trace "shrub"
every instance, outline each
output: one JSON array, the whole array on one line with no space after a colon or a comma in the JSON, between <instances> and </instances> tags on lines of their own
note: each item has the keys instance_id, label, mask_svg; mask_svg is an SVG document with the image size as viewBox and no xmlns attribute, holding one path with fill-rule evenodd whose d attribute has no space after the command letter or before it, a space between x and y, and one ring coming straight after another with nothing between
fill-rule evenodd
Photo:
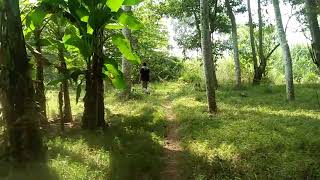
<instances>
[{"instance_id":1,"label":"shrub","mask_svg":"<svg viewBox=\"0 0 320 180\"><path fill-rule=\"evenodd\" d=\"M191 61L186 61L183 63L183 67L180 80L190 83L196 83L203 82L204 80L202 65L203 64L199 61L193 60Z\"/></svg>"},{"instance_id":2,"label":"shrub","mask_svg":"<svg viewBox=\"0 0 320 180\"><path fill-rule=\"evenodd\" d=\"M146 62L151 71L150 70L150 75L151 81L157 81L170 80L179 79L182 68L182 64L181 62L178 58L170 56L169 56L164 52L153 52L141 58L142 62ZM134 66L133 68L132 75L132 79L135 83L139 81L139 76L140 66Z\"/></svg>"}]
</instances>

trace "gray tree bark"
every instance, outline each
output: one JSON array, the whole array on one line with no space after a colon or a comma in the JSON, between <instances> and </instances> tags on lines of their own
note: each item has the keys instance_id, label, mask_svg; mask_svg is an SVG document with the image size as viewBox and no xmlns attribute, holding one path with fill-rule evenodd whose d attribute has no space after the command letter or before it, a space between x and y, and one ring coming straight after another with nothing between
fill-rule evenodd
<instances>
[{"instance_id":1,"label":"gray tree bark","mask_svg":"<svg viewBox=\"0 0 320 180\"><path fill-rule=\"evenodd\" d=\"M251 5L250 0L247 0L248 13L249 19L249 30L251 47L252 53L252 57L254 68L254 69L255 75L258 68L258 61L257 57L255 41L254 32L253 22L252 18Z\"/></svg>"},{"instance_id":2,"label":"gray tree bark","mask_svg":"<svg viewBox=\"0 0 320 180\"><path fill-rule=\"evenodd\" d=\"M132 65L131 64L124 56L122 59L122 71L124 75L124 77L127 83L126 89L124 91L124 96L128 97L130 95L132 87L131 74ZM132 34L130 29L126 27L122 30L123 35L130 41L131 47L133 42L132 39ZM122 10L123 9L126 12L131 12L131 6L123 6Z\"/></svg>"},{"instance_id":3,"label":"gray tree bark","mask_svg":"<svg viewBox=\"0 0 320 180\"><path fill-rule=\"evenodd\" d=\"M212 59L212 51L210 34L209 29L209 9L208 0L200 0L200 10L201 18L200 16L201 22L201 36L202 52L204 64L204 68L206 83L206 87L207 97L209 112L213 113L217 112L217 108L215 94L214 77L212 72L214 71L214 67Z\"/></svg>"},{"instance_id":4,"label":"gray tree bark","mask_svg":"<svg viewBox=\"0 0 320 180\"><path fill-rule=\"evenodd\" d=\"M287 98L290 102L291 101L295 99L294 87L293 80L292 63L292 59L289 46L287 40L285 32L282 21L282 17L279 4L279 0L273 0L273 4L276 18L276 21L278 33L279 38L282 49L282 54L284 62L285 68L286 88L287 94Z\"/></svg>"},{"instance_id":5,"label":"gray tree bark","mask_svg":"<svg viewBox=\"0 0 320 180\"><path fill-rule=\"evenodd\" d=\"M236 87L240 87L241 85L241 68L239 54L238 41L237 26L235 16L234 14L231 6L229 0L225 0L225 4L227 9L227 12L231 22L232 31L232 35L233 47L234 54L235 72L235 77Z\"/></svg>"},{"instance_id":6,"label":"gray tree bark","mask_svg":"<svg viewBox=\"0 0 320 180\"><path fill-rule=\"evenodd\" d=\"M318 7L316 1L314 0L306 0L305 3L306 14L308 21L310 32L312 38L312 42L313 60L314 62L320 70L320 32L318 20L317 18L318 16L317 10L318 12Z\"/></svg>"}]
</instances>

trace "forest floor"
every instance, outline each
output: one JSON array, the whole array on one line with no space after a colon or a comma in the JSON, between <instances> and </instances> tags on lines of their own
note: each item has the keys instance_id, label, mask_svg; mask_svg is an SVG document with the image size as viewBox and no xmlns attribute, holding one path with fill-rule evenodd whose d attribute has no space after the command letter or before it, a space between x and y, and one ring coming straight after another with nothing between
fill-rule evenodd
<instances>
[{"instance_id":1,"label":"forest floor","mask_svg":"<svg viewBox=\"0 0 320 180\"><path fill-rule=\"evenodd\" d=\"M179 163L181 162L181 157L183 149L182 148L180 144L180 140L178 132L180 124L177 120L171 104L172 103L168 102L164 105L166 113L167 128L165 136L165 139L163 160L165 163L165 167L164 167L162 172L161 173L161 179L164 180L169 180L167 179L176 180L180 180L182 179L181 175L181 171L179 167Z\"/></svg>"},{"instance_id":2,"label":"forest floor","mask_svg":"<svg viewBox=\"0 0 320 180\"><path fill-rule=\"evenodd\" d=\"M94 180L101 180L105 179L120 180L195 179L199 180L212 179L320 179L320 109L317 95L318 85L296 85L296 92L297 98L295 102L286 102L285 87L281 85L246 86L240 90L235 90L231 87L226 85L220 87L217 91L217 99L219 111L216 115L212 116L207 113L206 98L204 88L197 89L191 84L180 82L168 82L159 84L151 84L151 95L144 95L139 87L135 88L132 99L128 100L119 100L119 92L112 90L106 92L106 102L107 119L111 125L108 129L91 132L82 130L76 126L70 128L63 134L57 132L47 134L45 138L48 148L48 163L27 166L27 171L23 168L17 168L0 161L0 179L14 179L35 180L39 179ZM48 103L48 113L51 119L55 119L58 113L57 102L57 91L49 89L47 93ZM83 108L81 103L75 105L75 95L72 93L72 103L74 118L79 122Z\"/></svg>"}]
</instances>

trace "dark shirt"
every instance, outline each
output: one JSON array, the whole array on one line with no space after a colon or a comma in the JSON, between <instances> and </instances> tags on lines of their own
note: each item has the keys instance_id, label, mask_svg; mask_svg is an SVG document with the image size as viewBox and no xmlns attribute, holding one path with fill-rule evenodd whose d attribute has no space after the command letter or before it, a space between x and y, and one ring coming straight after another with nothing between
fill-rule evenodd
<instances>
[{"instance_id":1,"label":"dark shirt","mask_svg":"<svg viewBox=\"0 0 320 180\"><path fill-rule=\"evenodd\" d=\"M144 66L140 69L140 73L141 81L149 81L150 79L150 71L148 67Z\"/></svg>"}]
</instances>

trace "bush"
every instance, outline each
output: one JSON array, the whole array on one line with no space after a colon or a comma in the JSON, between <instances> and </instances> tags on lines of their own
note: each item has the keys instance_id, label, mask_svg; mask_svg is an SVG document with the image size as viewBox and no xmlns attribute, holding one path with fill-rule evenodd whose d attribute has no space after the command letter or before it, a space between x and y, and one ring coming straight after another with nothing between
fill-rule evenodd
<instances>
[{"instance_id":1,"label":"bush","mask_svg":"<svg viewBox=\"0 0 320 180\"><path fill-rule=\"evenodd\" d=\"M183 67L180 80L190 83L196 83L203 82L204 80L202 65L203 64L199 61L193 60L191 61L186 61L183 63Z\"/></svg>"},{"instance_id":2,"label":"bush","mask_svg":"<svg viewBox=\"0 0 320 180\"><path fill-rule=\"evenodd\" d=\"M141 58L142 62L146 62L151 71L150 70L150 75L151 81L156 81L171 80L178 79L180 76L182 68L182 64L180 60L178 58L169 56L166 53L162 52L152 52L152 53ZM136 66L134 67L133 68L132 75L132 79L135 83L139 81L139 76L140 66Z\"/></svg>"},{"instance_id":3,"label":"bush","mask_svg":"<svg viewBox=\"0 0 320 180\"><path fill-rule=\"evenodd\" d=\"M310 73L306 73L306 76L305 74L301 81L303 83L315 83L319 82L319 75L315 74L316 73L308 72Z\"/></svg>"}]
</instances>

